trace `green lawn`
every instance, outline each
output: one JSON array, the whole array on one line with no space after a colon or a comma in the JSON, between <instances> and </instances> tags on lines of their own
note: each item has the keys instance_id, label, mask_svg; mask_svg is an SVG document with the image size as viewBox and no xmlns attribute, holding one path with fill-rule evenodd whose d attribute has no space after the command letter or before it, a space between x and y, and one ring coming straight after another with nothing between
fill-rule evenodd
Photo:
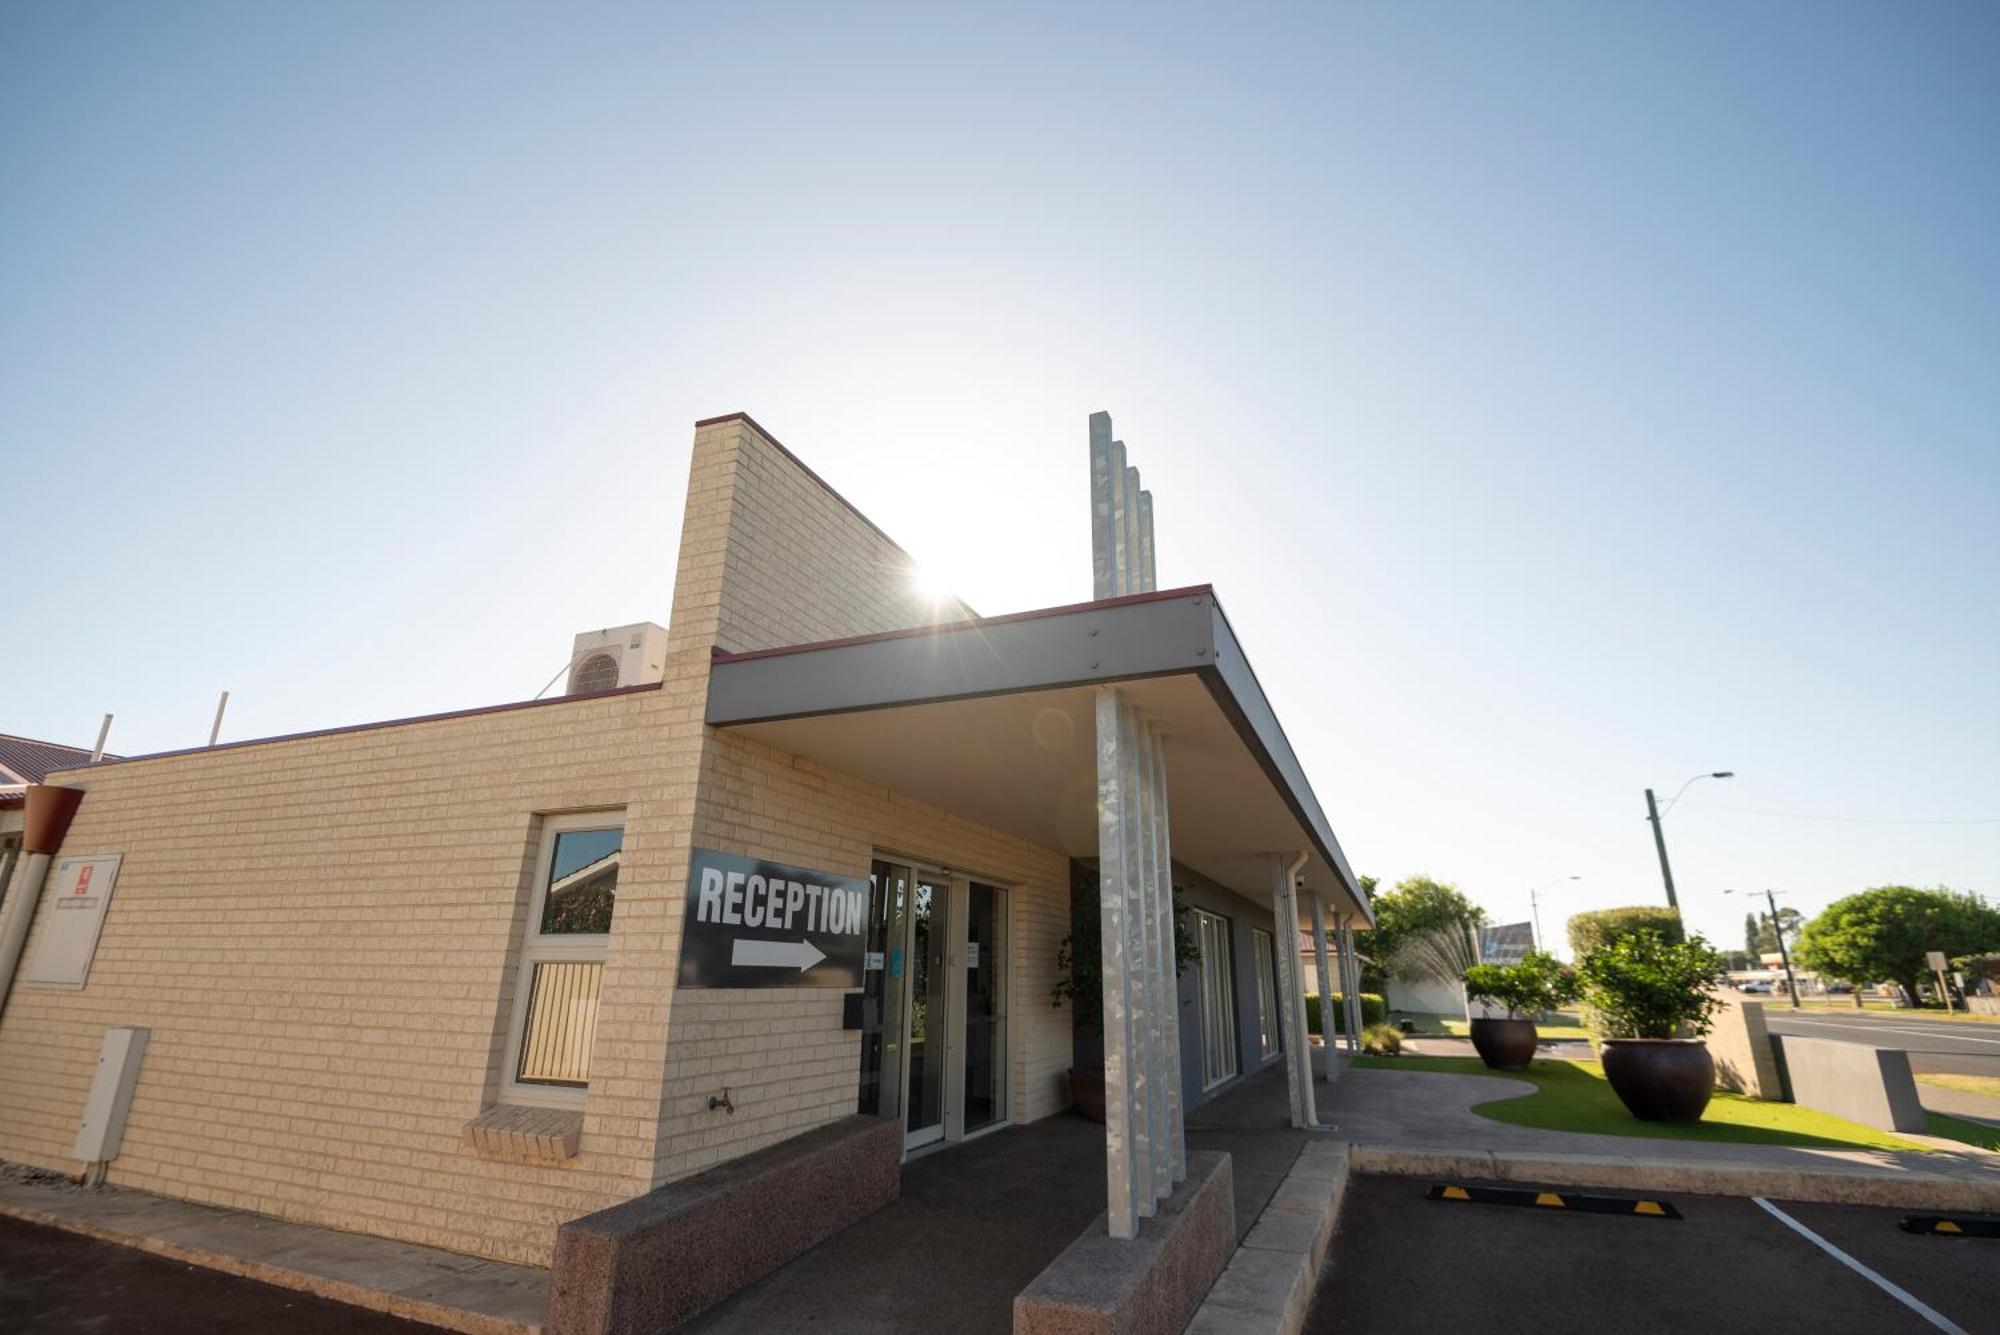
<instances>
[{"instance_id":1,"label":"green lawn","mask_svg":"<svg viewBox=\"0 0 2000 1335\"><path fill-rule=\"evenodd\" d=\"M1478 1114L1503 1123L1552 1130L1646 1138L1844 1149L1919 1150L1929 1148L1895 1135L1792 1104L1756 1100L1718 1090L1699 1123L1676 1124L1641 1121L1630 1114L1609 1087L1598 1063L1536 1059L1526 1072L1493 1072L1475 1058L1398 1057L1374 1058L1356 1057L1356 1067L1496 1076L1528 1081L1538 1087L1531 1095L1502 1094L1473 1108ZM1990 1146L1995 1132L1972 1123L1931 1115L1931 1134Z\"/></svg>"},{"instance_id":2,"label":"green lawn","mask_svg":"<svg viewBox=\"0 0 2000 1335\"><path fill-rule=\"evenodd\" d=\"M1929 1134L1970 1144L1987 1150L2000 1152L2000 1128L1926 1110Z\"/></svg>"},{"instance_id":3,"label":"green lawn","mask_svg":"<svg viewBox=\"0 0 2000 1335\"><path fill-rule=\"evenodd\" d=\"M2000 1077L1981 1076L1950 1073L1919 1073L1914 1078L1920 1083L2000 1098Z\"/></svg>"},{"instance_id":4,"label":"green lawn","mask_svg":"<svg viewBox=\"0 0 2000 1335\"><path fill-rule=\"evenodd\" d=\"M1941 1007L1897 1007L1889 1002L1870 999L1862 1008L1868 1012L1897 1015L1912 1018L1988 1024L2000 1023L2000 1015L1971 1013L1958 1009L1948 1013ZM1807 997L1801 999L1801 1009L1851 1013L1855 1011L1851 997ZM1780 994L1752 998L1763 1001L1771 1011L1790 1007L1787 998Z\"/></svg>"},{"instance_id":5,"label":"green lawn","mask_svg":"<svg viewBox=\"0 0 2000 1335\"><path fill-rule=\"evenodd\" d=\"M1547 1022L1537 1022L1538 1040L1572 1039L1577 1040L1588 1040L1590 1036L1588 1030L1582 1026L1577 1016L1563 1013L1554 1013ZM1442 1026L1449 1035L1466 1038L1470 1032L1469 1021L1448 1017L1438 1017Z\"/></svg>"}]
</instances>

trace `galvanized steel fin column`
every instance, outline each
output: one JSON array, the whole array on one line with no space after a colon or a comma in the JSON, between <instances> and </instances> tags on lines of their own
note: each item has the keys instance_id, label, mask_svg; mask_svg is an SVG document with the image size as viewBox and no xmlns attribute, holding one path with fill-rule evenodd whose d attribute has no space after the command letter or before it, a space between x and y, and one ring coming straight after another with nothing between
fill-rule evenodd
<instances>
[{"instance_id":1,"label":"galvanized steel fin column","mask_svg":"<svg viewBox=\"0 0 2000 1335\"><path fill-rule=\"evenodd\" d=\"M1152 788L1155 815L1154 836L1159 877L1155 896L1164 913L1161 974L1169 1002L1165 1035L1165 1089L1168 1171L1171 1184L1184 1181L1187 1172L1179 1028L1178 979L1179 975L1178 916L1174 900L1164 734L1150 724L1152 735Z\"/></svg>"},{"instance_id":2,"label":"galvanized steel fin column","mask_svg":"<svg viewBox=\"0 0 2000 1335\"><path fill-rule=\"evenodd\" d=\"M1361 973L1358 958L1355 953L1354 938L1351 926L1352 916L1344 916L1340 930L1342 958L1346 960L1349 977L1343 994L1347 1019L1346 1046L1350 1052L1359 1052L1359 1033L1362 1026L1362 1012L1360 995Z\"/></svg>"},{"instance_id":3,"label":"galvanized steel fin column","mask_svg":"<svg viewBox=\"0 0 2000 1335\"><path fill-rule=\"evenodd\" d=\"M1298 941L1297 874L1306 861L1306 853L1289 856L1269 854L1275 935L1276 978L1293 1127L1308 1128L1318 1125L1303 1010L1303 992Z\"/></svg>"},{"instance_id":4,"label":"galvanized steel fin column","mask_svg":"<svg viewBox=\"0 0 2000 1335\"><path fill-rule=\"evenodd\" d=\"M1125 883L1130 874L1124 837L1124 808L1130 797L1125 788L1120 699L1115 687L1098 687L1095 702L1098 803L1098 848L1105 1090L1108 1233L1117 1238L1136 1238L1138 1223L1137 1169L1134 1139L1138 1117L1133 1061L1136 1054L1132 1021L1135 965L1126 943L1129 931Z\"/></svg>"},{"instance_id":5,"label":"galvanized steel fin column","mask_svg":"<svg viewBox=\"0 0 2000 1335\"><path fill-rule=\"evenodd\" d=\"M1180 1078L1175 929L1163 735L1112 687L1097 688L1098 841L1104 1013L1108 1233L1128 1240L1187 1171ZM1094 597L1100 600L1153 590L1151 499L1104 412L1090 415Z\"/></svg>"},{"instance_id":6,"label":"galvanized steel fin column","mask_svg":"<svg viewBox=\"0 0 2000 1335\"><path fill-rule=\"evenodd\" d=\"M1114 438L1110 414L1101 411L1090 414L1089 425L1092 484L1093 597L1100 600L1156 590L1152 496L1142 486L1139 470L1129 463L1125 443Z\"/></svg>"},{"instance_id":7,"label":"galvanized steel fin column","mask_svg":"<svg viewBox=\"0 0 2000 1335\"><path fill-rule=\"evenodd\" d=\"M1334 1011L1335 998L1330 979L1329 958L1330 944L1328 940L1324 902L1315 892L1311 897L1311 920L1323 1050L1326 1056L1326 1081L1331 1083L1338 1079L1340 1066L1336 1056ZM1350 989L1343 986L1340 990L1344 996Z\"/></svg>"}]
</instances>

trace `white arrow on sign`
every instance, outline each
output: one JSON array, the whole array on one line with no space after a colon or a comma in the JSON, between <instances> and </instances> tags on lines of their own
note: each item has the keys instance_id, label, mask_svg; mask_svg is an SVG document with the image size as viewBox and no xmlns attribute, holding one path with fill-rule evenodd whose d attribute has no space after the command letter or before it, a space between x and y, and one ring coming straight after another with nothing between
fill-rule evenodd
<instances>
[{"instance_id":1,"label":"white arrow on sign","mask_svg":"<svg viewBox=\"0 0 2000 1335\"><path fill-rule=\"evenodd\" d=\"M802 972L826 958L823 952L807 941L779 941L740 939L733 941L732 965L738 967L793 967Z\"/></svg>"}]
</instances>

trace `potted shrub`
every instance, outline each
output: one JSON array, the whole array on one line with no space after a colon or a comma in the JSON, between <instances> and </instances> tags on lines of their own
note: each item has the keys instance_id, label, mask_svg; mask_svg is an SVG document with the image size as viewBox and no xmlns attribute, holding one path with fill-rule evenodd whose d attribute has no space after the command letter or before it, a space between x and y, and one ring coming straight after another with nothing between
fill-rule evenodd
<instances>
[{"instance_id":1,"label":"potted shrub","mask_svg":"<svg viewBox=\"0 0 2000 1335\"><path fill-rule=\"evenodd\" d=\"M1492 1069L1521 1070L1528 1068L1539 1042L1534 1017L1562 1006L1576 997L1575 976L1552 956L1535 950L1513 965L1480 964L1465 971L1467 997L1507 1009L1507 1017L1482 1017L1471 1020L1471 1040L1482 1061Z\"/></svg>"},{"instance_id":2,"label":"potted shrub","mask_svg":"<svg viewBox=\"0 0 2000 1335\"><path fill-rule=\"evenodd\" d=\"M1603 1068L1613 1090L1635 1117L1653 1121L1690 1122L1699 1120L1713 1093L1715 1063L1700 1037L1708 1032L1719 999L1712 991L1721 972L1720 957L1699 935L1677 942L1656 931L1644 930L1597 948L1582 958L1578 968L1584 1000L1597 1012L1607 1036L1600 1045Z\"/></svg>"}]
</instances>

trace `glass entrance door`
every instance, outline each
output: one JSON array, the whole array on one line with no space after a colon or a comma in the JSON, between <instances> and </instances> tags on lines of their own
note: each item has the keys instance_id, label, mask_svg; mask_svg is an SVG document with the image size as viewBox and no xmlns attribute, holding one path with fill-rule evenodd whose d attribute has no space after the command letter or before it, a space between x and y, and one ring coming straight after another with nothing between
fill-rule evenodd
<instances>
[{"instance_id":1,"label":"glass entrance door","mask_svg":"<svg viewBox=\"0 0 2000 1335\"><path fill-rule=\"evenodd\" d=\"M960 1096L954 1100L959 1116L956 1134L963 1135L1005 1120L1005 1056L1007 952L1006 892L977 881L966 886L965 940L963 956L964 1036Z\"/></svg>"},{"instance_id":2,"label":"glass entrance door","mask_svg":"<svg viewBox=\"0 0 2000 1335\"><path fill-rule=\"evenodd\" d=\"M907 973L906 1144L914 1148L943 1137L945 1129L945 1099L951 1031L950 992L951 885L947 879L917 873L912 880L908 920Z\"/></svg>"},{"instance_id":3,"label":"glass entrance door","mask_svg":"<svg viewBox=\"0 0 2000 1335\"><path fill-rule=\"evenodd\" d=\"M872 894L860 1014L861 1060L858 1111L903 1122L907 1149L960 1138L1006 1121L1009 942L1008 894L1004 889L906 863L876 860L871 868Z\"/></svg>"}]
</instances>

